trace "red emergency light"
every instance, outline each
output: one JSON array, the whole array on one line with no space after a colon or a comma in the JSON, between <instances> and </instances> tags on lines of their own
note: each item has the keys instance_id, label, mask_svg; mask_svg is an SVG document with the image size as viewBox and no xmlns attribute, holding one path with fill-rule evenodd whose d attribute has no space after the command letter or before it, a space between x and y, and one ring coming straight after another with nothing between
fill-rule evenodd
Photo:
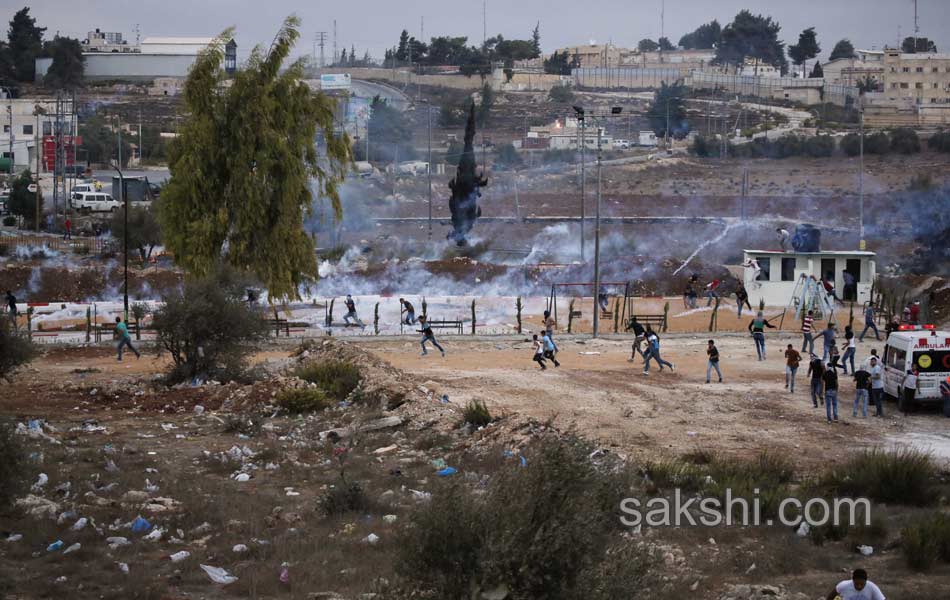
<instances>
[{"instance_id":1,"label":"red emergency light","mask_svg":"<svg viewBox=\"0 0 950 600\"><path fill-rule=\"evenodd\" d=\"M902 324L898 326L898 331L915 331L924 330L935 331L935 325L931 324L920 325Z\"/></svg>"},{"instance_id":2,"label":"red emergency light","mask_svg":"<svg viewBox=\"0 0 950 600\"><path fill-rule=\"evenodd\" d=\"M934 324L926 324L921 326L923 327L922 328L926 330L930 330L933 331L936 329Z\"/></svg>"}]
</instances>

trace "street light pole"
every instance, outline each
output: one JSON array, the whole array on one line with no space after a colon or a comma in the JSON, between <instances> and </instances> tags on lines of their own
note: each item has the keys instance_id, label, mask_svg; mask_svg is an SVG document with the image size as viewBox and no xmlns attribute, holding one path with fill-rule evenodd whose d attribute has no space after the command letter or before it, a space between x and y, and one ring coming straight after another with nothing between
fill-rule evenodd
<instances>
[{"instance_id":1,"label":"street light pole","mask_svg":"<svg viewBox=\"0 0 950 600\"><path fill-rule=\"evenodd\" d=\"M129 234L129 212L128 199L124 189L124 177L118 162L114 167L119 176L119 201L123 204L124 216L124 236L123 234L124 254L124 321L128 322L129 314L128 275L128 262L129 248L128 244Z\"/></svg>"},{"instance_id":2,"label":"street light pole","mask_svg":"<svg viewBox=\"0 0 950 600\"><path fill-rule=\"evenodd\" d=\"M863 184L864 168L864 123L863 98L860 113L860 161L859 184L859 250L865 250L864 207L864 188Z\"/></svg>"},{"instance_id":3,"label":"street light pole","mask_svg":"<svg viewBox=\"0 0 950 600\"><path fill-rule=\"evenodd\" d=\"M593 337L598 338L599 328L600 307L599 303L600 287L600 229L601 187L602 159L601 143L602 129L598 124L597 133L597 189L595 213L595 235L594 258L594 302Z\"/></svg>"},{"instance_id":4,"label":"street light pole","mask_svg":"<svg viewBox=\"0 0 950 600\"><path fill-rule=\"evenodd\" d=\"M432 198L432 172L431 174L432 162L431 113L431 107L428 101L424 102L427 118L427 149L428 155L427 162L428 206L428 238L431 243L433 229L432 224L433 211Z\"/></svg>"}]
</instances>

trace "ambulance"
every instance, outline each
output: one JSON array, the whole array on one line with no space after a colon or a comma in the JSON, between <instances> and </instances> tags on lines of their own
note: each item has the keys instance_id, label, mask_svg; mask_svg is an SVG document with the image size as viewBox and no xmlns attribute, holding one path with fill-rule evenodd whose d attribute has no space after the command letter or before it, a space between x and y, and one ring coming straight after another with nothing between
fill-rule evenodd
<instances>
[{"instance_id":1,"label":"ambulance","mask_svg":"<svg viewBox=\"0 0 950 600\"><path fill-rule=\"evenodd\" d=\"M937 331L934 325L901 325L898 330L891 333L886 342L883 358L884 366L884 390L886 395L897 399L899 410L904 411L914 408L906 405L902 385L905 377L916 365L919 371L919 388L915 398L915 403L928 403L941 402L940 382L950 375L950 331Z\"/></svg>"}]
</instances>

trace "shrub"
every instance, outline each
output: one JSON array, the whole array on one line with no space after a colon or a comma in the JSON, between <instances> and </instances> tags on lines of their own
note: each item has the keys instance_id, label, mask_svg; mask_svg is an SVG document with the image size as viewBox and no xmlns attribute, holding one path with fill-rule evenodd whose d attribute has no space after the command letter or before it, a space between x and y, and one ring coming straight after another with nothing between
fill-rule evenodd
<instances>
[{"instance_id":1,"label":"shrub","mask_svg":"<svg viewBox=\"0 0 950 600\"><path fill-rule=\"evenodd\" d=\"M9 246L5 244L0 244L0 256L8 256L10 253L10 246Z\"/></svg>"},{"instance_id":2,"label":"shrub","mask_svg":"<svg viewBox=\"0 0 950 600\"><path fill-rule=\"evenodd\" d=\"M804 151L807 156L817 158L829 157L833 154L835 147L834 139L830 136L826 135L819 135L805 139L804 146Z\"/></svg>"},{"instance_id":3,"label":"shrub","mask_svg":"<svg viewBox=\"0 0 950 600\"><path fill-rule=\"evenodd\" d=\"M0 422L0 509L7 507L24 486L25 478L25 453L19 440L14 433L12 425L7 422Z\"/></svg>"},{"instance_id":4,"label":"shrub","mask_svg":"<svg viewBox=\"0 0 950 600\"><path fill-rule=\"evenodd\" d=\"M598 600L622 596L616 586L640 590L647 582L652 560L644 551L620 537L619 503L629 492L630 476L624 469L598 468L587 458L593 448L575 439L557 439L552 436L526 449L527 469L512 461L491 479L485 494L477 497L459 481L435 490L431 501L411 514L409 526L400 532L396 562L397 586L421 592L420 596L456 600L473 597L472 590L483 586L490 589L501 583L507 584L510 599L585 597Z\"/></svg>"},{"instance_id":5,"label":"shrub","mask_svg":"<svg viewBox=\"0 0 950 600\"><path fill-rule=\"evenodd\" d=\"M554 164L573 163L575 156L575 151L564 149L545 150L541 155L542 164Z\"/></svg>"},{"instance_id":6,"label":"shrub","mask_svg":"<svg viewBox=\"0 0 950 600\"><path fill-rule=\"evenodd\" d=\"M506 169L517 168L523 164L522 158L513 144L506 144L501 146L495 158L495 167L501 169Z\"/></svg>"},{"instance_id":7,"label":"shrub","mask_svg":"<svg viewBox=\"0 0 950 600\"><path fill-rule=\"evenodd\" d=\"M700 157L708 157L713 156L714 152L718 154L717 144L716 140L707 138L701 135L696 135L689 150L693 155Z\"/></svg>"},{"instance_id":8,"label":"shrub","mask_svg":"<svg viewBox=\"0 0 950 600\"><path fill-rule=\"evenodd\" d=\"M920 571L927 571L938 559L950 563L950 516L940 512L934 512L917 519L901 531L902 551L909 568Z\"/></svg>"},{"instance_id":9,"label":"shrub","mask_svg":"<svg viewBox=\"0 0 950 600\"><path fill-rule=\"evenodd\" d=\"M818 480L818 485L833 496L865 497L880 502L922 506L932 504L937 496L932 492L937 470L930 455L914 449L903 448L890 451L874 448L856 454L843 464L833 468Z\"/></svg>"},{"instance_id":10,"label":"shrub","mask_svg":"<svg viewBox=\"0 0 950 600\"><path fill-rule=\"evenodd\" d=\"M931 150L943 152L950 152L950 132L944 131L939 131L928 139L928 145Z\"/></svg>"},{"instance_id":11,"label":"shrub","mask_svg":"<svg viewBox=\"0 0 950 600\"><path fill-rule=\"evenodd\" d=\"M3 217L3 225L9 227L16 225L16 217L11 215L10 215Z\"/></svg>"},{"instance_id":12,"label":"shrub","mask_svg":"<svg viewBox=\"0 0 950 600\"><path fill-rule=\"evenodd\" d=\"M333 402L322 389L307 388L285 390L278 394L276 400L278 405L282 407L292 414L296 414L321 411L332 406Z\"/></svg>"},{"instance_id":13,"label":"shrub","mask_svg":"<svg viewBox=\"0 0 950 600\"><path fill-rule=\"evenodd\" d=\"M906 155L919 153L921 149L921 145L918 135L915 130L908 128L898 128L891 132L891 150Z\"/></svg>"},{"instance_id":14,"label":"shrub","mask_svg":"<svg viewBox=\"0 0 950 600\"><path fill-rule=\"evenodd\" d=\"M555 85L549 92L549 99L554 102L562 104L573 102L574 96L573 88L569 85Z\"/></svg>"},{"instance_id":15,"label":"shrub","mask_svg":"<svg viewBox=\"0 0 950 600\"><path fill-rule=\"evenodd\" d=\"M491 415L486 405L482 402L478 400L473 400L468 403L465 408L463 414L463 422L470 424L476 428L485 426L491 423L492 419Z\"/></svg>"},{"instance_id":16,"label":"shrub","mask_svg":"<svg viewBox=\"0 0 950 600\"><path fill-rule=\"evenodd\" d=\"M361 372L357 366L343 361L332 360L323 362L310 362L302 366L296 371L296 375L303 380L316 384L326 395L331 402L339 402L344 400L358 387L362 380Z\"/></svg>"},{"instance_id":17,"label":"shrub","mask_svg":"<svg viewBox=\"0 0 950 600\"><path fill-rule=\"evenodd\" d=\"M164 296L162 306L153 315L153 326L161 349L170 353L174 364L168 376L170 383L188 380L200 375L232 379L243 371L245 357L253 348L252 344L266 337L269 327L260 314L252 310L244 300L246 285L232 270L224 269L209 277L186 281L183 287Z\"/></svg>"},{"instance_id":18,"label":"shrub","mask_svg":"<svg viewBox=\"0 0 950 600\"><path fill-rule=\"evenodd\" d=\"M358 482L347 482L341 479L340 484L330 487L321 497L318 502L321 512L327 516L341 515L348 512L363 511L368 505L368 501L364 490Z\"/></svg>"},{"instance_id":19,"label":"shrub","mask_svg":"<svg viewBox=\"0 0 950 600\"><path fill-rule=\"evenodd\" d=\"M890 139L886 132L879 132L865 136L864 148L865 154L873 154L880 155L887 154L891 147Z\"/></svg>"},{"instance_id":20,"label":"shrub","mask_svg":"<svg viewBox=\"0 0 950 600\"><path fill-rule=\"evenodd\" d=\"M37 352L35 347L27 336L19 334L11 319L0 317L0 377L9 381L9 377L16 368L30 362L35 356Z\"/></svg>"},{"instance_id":21,"label":"shrub","mask_svg":"<svg viewBox=\"0 0 950 600\"><path fill-rule=\"evenodd\" d=\"M860 156L860 135L855 133L850 133L841 138L840 147L847 156L851 157Z\"/></svg>"}]
</instances>

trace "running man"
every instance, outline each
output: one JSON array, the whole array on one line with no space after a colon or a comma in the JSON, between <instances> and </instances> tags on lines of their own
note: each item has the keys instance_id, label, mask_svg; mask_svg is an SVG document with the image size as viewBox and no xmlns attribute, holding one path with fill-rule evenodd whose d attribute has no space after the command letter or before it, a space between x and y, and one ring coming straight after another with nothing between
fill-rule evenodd
<instances>
[{"instance_id":1,"label":"running man","mask_svg":"<svg viewBox=\"0 0 950 600\"><path fill-rule=\"evenodd\" d=\"M556 327L556 323L549 310L544 310L543 317L544 333L551 339L553 344L553 337L554 331ZM555 351L558 351L557 346L555 343Z\"/></svg>"},{"instance_id":2,"label":"running man","mask_svg":"<svg viewBox=\"0 0 950 600\"><path fill-rule=\"evenodd\" d=\"M123 322L121 317L116 317L116 325L115 330L119 340L117 348L117 361L122 361L123 348L127 346L130 350L134 352L137 358L141 357L140 353L137 350L132 344L130 335L126 323Z\"/></svg>"},{"instance_id":3,"label":"running man","mask_svg":"<svg viewBox=\"0 0 950 600\"><path fill-rule=\"evenodd\" d=\"M72 222L69 216L66 216L64 224L64 232L63 239L64 241L68 240L72 240L71 230L72 226Z\"/></svg>"},{"instance_id":4,"label":"running man","mask_svg":"<svg viewBox=\"0 0 950 600\"><path fill-rule=\"evenodd\" d=\"M11 290L7 290L5 296L9 314L11 318L15 320L18 314L17 307L17 301Z\"/></svg>"},{"instance_id":5,"label":"running man","mask_svg":"<svg viewBox=\"0 0 950 600\"><path fill-rule=\"evenodd\" d=\"M642 359L644 356L644 352L641 348L641 345L645 339L645 331L643 326L638 321L636 316L633 316L625 329L628 331L633 330L635 337L634 343L632 345L632 352L629 362L634 362L636 356L640 355Z\"/></svg>"},{"instance_id":6,"label":"running man","mask_svg":"<svg viewBox=\"0 0 950 600\"><path fill-rule=\"evenodd\" d=\"M786 369L785 388L794 394L795 379L801 360L801 354L796 350L794 348L792 344L788 344L785 354L786 362Z\"/></svg>"},{"instance_id":7,"label":"running man","mask_svg":"<svg viewBox=\"0 0 950 600\"><path fill-rule=\"evenodd\" d=\"M867 572L863 569L854 569L851 579L839 582L831 592L827 595L827 600L834 600L839 597L843 600L887 600L879 587L872 582L868 580Z\"/></svg>"},{"instance_id":8,"label":"running man","mask_svg":"<svg viewBox=\"0 0 950 600\"><path fill-rule=\"evenodd\" d=\"M855 373L856 338L850 325L845 327L845 343L842 347L845 351L841 359L845 374L848 374L847 365L850 358L851 370L851 374Z\"/></svg>"},{"instance_id":9,"label":"running man","mask_svg":"<svg viewBox=\"0 0 950 600\"><path fill-rule=\"evenodd\" d=\"M748 293L743 283L739 281L735 292L738 308L738 318L741 318L743 306L747 306L750 312L753 310L750 303Z\"/></svg>"},{"instance_id":10,"label":"running man","mask_svg":"<svg viewBox=\"0 0 950 600\"><path fill-rule=\"evenodd\" d=\"M720 358L719 352L715 345L714 340L708 340L707 353L708 359L706 377L706 384L710 383L711 370L715 369L719 377L718 382L722 383L723 379L719 364Z\"/></svg>"},{"instance_id":11,"label":"running man","mask_svg":"<svg viewBox=\"0 0 950 600\"><path fill-rule=\"evenodd\" d=\"M413 325L416 323L416 319L413 305L408 301L403 298L399 298L400 306L400 314L401 322L406 325Z\"/></svg>"},{"instance_id":12,"label":"running man","mask_svg":"<svg viewBox=\"0 0 950 600\"><path fill-rule=\"evenodd\" d=\"M350 325L350 321L351 317L363 330L367 326L358 318L356 310L355 303L351 295L347 295L345 302L346 307L348 312L344 315L343 319L346 325Z\"/></svg>"},{"instance_id":13,"label":"running man","mask_svg":"<svg viewBox=\"0 0 950 600\"><path fill-rule=\"evenodd\" d=\"M836 370L832 364L828 363L823 375L826 413L828 423L838 422L838 400L837 396L838 390L838 378Z\"/></svg>"},{"instance_id":14,"label":"running man","mask_svg":"<svg viewBox=\"0 0 950 600\"><path fill-rule=\"evenodd\" d=\"M707 299L707 307L709 307L715 298L719 297L718 291L717 291L721 283L720 279L714 279L706 285L706 291L705 295Z\"/></svg>"},{"instance_id":15,"label":"running man","mask_svg":"<svg viewBox=\"0 0 950 600\"><path fill-rule=\"evenodd\" d=\"M656 360L662 373L664 366L668 366L672 372L676 370L674 364L664 360L660 354L660 343L658 335L648 327L648 334L647 341L650 348L644 363L644 368L643 375L649 375L649 363L650 359Z\"/></svg>"},{"instance_id":16,"label":"running man","mask_svg":"<svg viewBox=\"0 0 950 600\"><path fill-rule=\"evenodd\" d=\"M775 328L775 326L769 323L764 317L762 311L758 311L755 318L749 323L748 328L754 339L759 362L766 360L766 352L764 330L766 327L771 328Z\"/></svg>"},{"instance_id":17,"label":"running man","mask_svg":"<svg viewBox=\"0 0 950 600\"><path fill-rule=\"evenodd\" d=\"M556 360L557 348L550 336L545 332L542 338L543 347L544 347L543 357L552 361L556 368L560 366L560 362Z\"/></svg>"},{"instance_id":18,"label":"running man","mask_svg":"<svg viewBox=\"0 0 950 600\"><path fill-rule=\"evenodd\" d=\"M816 355L812 354L807 375L811 377L811 396L813 403L813 407L818 408L819 402L824 405L823 378L825 369L821 360Z\"/></svg>"},{"instance_id":19,"label":"running man","mask_svg":"<svg viewBox=\"0 0 950 600\"><path fill-rule=\"evenodd\" d=\"M806 347L809 354L814 354L814 338L812 333L814 320L814 310L809 310L804 318L803 317L801 332L802 330L803 340L801 352L806 352Z\"/></svg>"},{"instance_id":20,"label":"running man","mask_svg":"<svg viewBox=\"0 0 950 600\"><path fill-rule=\"evenodd\" d=\"M865 325L864 329L859 337L859 341L863 342L864 337L869 329L873 329L877 341L880 341L879 331L875 323L875 312L874 303L870 302L864 311Z\"/></svg>"},{"instance_id":21,"label":"running man","mask_svg":"<svg viewBox=\"0 0 950 600\"><path fill-rule=\"evenodd\" d=\"M752 269L752 280L755 284L756 287L761 287L761 283L757 282L762 271L760 266L758 262L755 258L750 257L747 261L743 263L742 267Z\"/></svg>"},{"instance_id":22,"label":"running man","mask_svg":"<svg viewBox=\"0 0 950 600\"><path fill-rule=\"evenodd\" d=\"M421 343L422 351L421 355L424 356L428 354L426 347L426 342L429 341L440 351L443 358L445 357L445 351L441 345L437 342L431 327L428 323L425 316L420 316L418 320L420 324L421 328L418 332L424 334Z\"/></svg>"},{"instance_id":23,"label":"running man","mask_svg":"<svg viewBox=\"0 0 950 600\"><path fill-rule=\"evenodd\" d=\"M542 370L546 370L544 355L544 350L542 341L539 338L537 334L533 334L533 349L534 347L533 361L538 363L541 369Z\"/></svg>"},{"instance_id":24,"label":"running man","mask_svg":"<svg viewBox=\"0 0 950 600\"><path fill-rule=\"evenodd\" d=\"M605 287L601 286L598 292L598 304L600 308L601 312L607 312L609 304L608 295Z\"/></svg>"}]
</instances>

